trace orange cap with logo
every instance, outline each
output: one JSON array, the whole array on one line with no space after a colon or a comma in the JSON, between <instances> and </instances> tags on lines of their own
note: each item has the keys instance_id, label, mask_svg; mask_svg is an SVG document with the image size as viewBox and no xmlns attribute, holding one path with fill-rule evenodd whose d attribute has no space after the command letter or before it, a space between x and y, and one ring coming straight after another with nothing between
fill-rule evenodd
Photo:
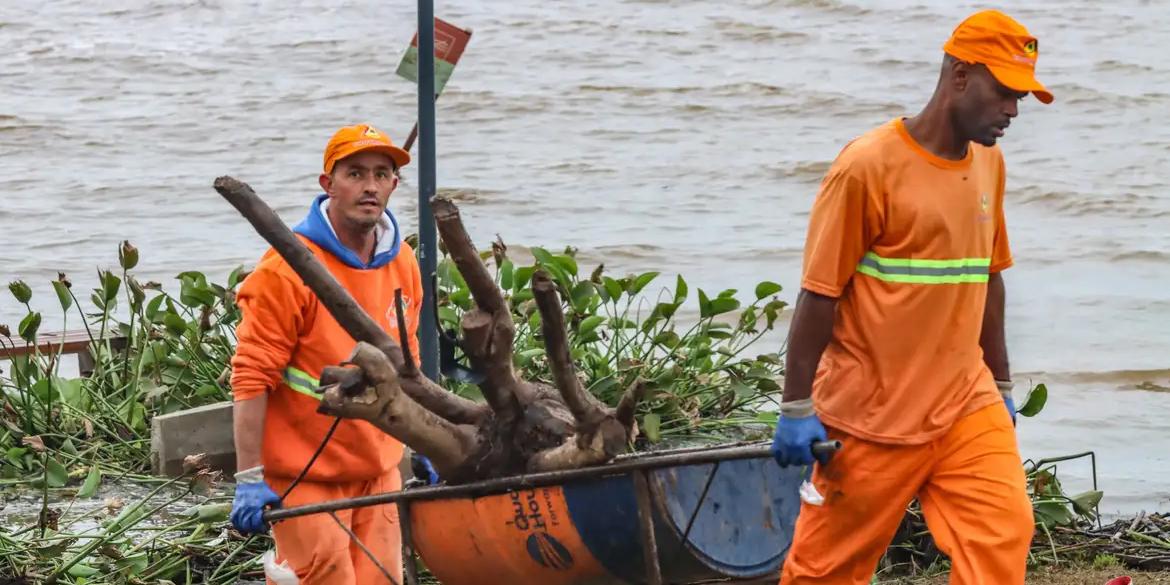
<instances>
[{"instance_id":1,"label":"orange cap with logo","mask_svg":"<svg viewBox=\"0 0 1170 585\"><path fill-rule=\"evenodd\" d=\"M1053 95L1035 78L1035 70L1038 54L1038 41L1018 22L1000 11L984 10L971 15L957 26L943 48L945 52L960 60L985 65L999 82L1012 90L1032 93L1042 102L1046 104L1053 102Z\"/></svg>"},{"instance_id":2,"label":"orange cap with logo","mask_svg":"<svg viewBox=\"0 0 1170 585\"><path fill-rule=\"evenodd\" d=\"M367 123L340 128L330 140L325 150L323 169L326 174L331 172L336 162L355 153L371 150L388 154L398 168L406 166L411 160L409 153L403 149L393 144L389 137Z\"/></svg>"}]
</instances>

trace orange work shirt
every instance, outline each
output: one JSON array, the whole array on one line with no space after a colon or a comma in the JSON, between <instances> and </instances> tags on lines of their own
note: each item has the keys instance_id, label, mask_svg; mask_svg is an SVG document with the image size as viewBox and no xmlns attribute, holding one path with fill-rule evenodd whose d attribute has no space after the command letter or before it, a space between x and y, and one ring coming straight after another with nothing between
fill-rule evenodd
<instances>
[{"instance_id":1,"label":"orange work shirt","mask_svg":"<svg viewBox=\"0 0 1170 585\"><path fill-rule=\"evenodd\" d=\"M813 384L813 400L824 423L866 440L895 444L922 444L940 436L960 417L1002 400L979 343L990 274L1012 266L1003 208L1005 174L1000 148L971 144L964 160L947 160L931 154L911 137L900 118L877 127L847 144L827 172L812 208L804 256L802 287L838 299L832 339L820 360Z\"/></svg>"}]
</instances>

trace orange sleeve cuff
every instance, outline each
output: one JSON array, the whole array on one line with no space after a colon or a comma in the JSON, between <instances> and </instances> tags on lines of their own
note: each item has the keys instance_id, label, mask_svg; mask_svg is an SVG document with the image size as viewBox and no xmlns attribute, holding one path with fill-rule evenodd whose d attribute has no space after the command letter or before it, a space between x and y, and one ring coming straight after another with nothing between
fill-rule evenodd
<instances>
[{"instance_id":1,"label":"orange sleeve cuff","mask_svg":"<svg viewBox=\"0 0 1170 585\"><path fill-rule=\"evenodd\" d=\"M836 287L820 283L806 278L801 283L802 288L821 295L834 298L839 298L845 288L841 287Z\"/></svg>"},{"instance_id":2,"label":"orange sleeve cuff","mask_svg":"<svg viewBox=\"0 0 1170 585\"><path fill-rule=\"evenodd\" d=\"M1009 257L1005 260L991 265L989 269L989 273L996 273L1001 272L1005 270L1014 266L1014 262L1013 258Z\"/></svg>"}]
</instances>

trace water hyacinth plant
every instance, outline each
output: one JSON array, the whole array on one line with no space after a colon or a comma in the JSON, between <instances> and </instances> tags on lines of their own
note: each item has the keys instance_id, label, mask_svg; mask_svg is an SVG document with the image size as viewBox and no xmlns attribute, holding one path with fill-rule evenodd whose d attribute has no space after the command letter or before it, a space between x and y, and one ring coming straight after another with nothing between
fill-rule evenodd
<instances>
[{"instance_id":1,"label":"water hyacinth plant","mask_svg":"<svg viewBox=\"0 0 1170 585\"><path fill-rule=\"evenodd\" d=\"M765 409L768 402L778 402L783 369L779 348L761 348L755 345L775 325L787 303L776 297L782 287L767 280L756 285L753 298L745 305L733 288L711 295L699 288L692 296L684 276L676 276L674 290L663 289L656 295L647 295L660 273L652 272L613 277L600 265L587 273L579 267L573 247L556 254L539 247L531 249L532 262L518 263L508 256L506 244L498 240L481 257L491 261L497 281L511 309L516 327L515 356L522 377L549 380L539 316L530 285L537 268L549 274L566 302L564 308L573 359L584 386L608 405L616 405L624 390L638 379L649 382L648 397L639 405L639 423L644 441L654 444L664 438L726 441L731 436L756 439L769 435L775 422L774 409ZM438 318L447 335L454 335L464 311L474 306L469 289L449 258L438 263ZM690 297L697 301L698 315L691 323L683 323L678 313ZM456 393L475 394L475 386L451 383Z\"/></svg>"}]
</instances>

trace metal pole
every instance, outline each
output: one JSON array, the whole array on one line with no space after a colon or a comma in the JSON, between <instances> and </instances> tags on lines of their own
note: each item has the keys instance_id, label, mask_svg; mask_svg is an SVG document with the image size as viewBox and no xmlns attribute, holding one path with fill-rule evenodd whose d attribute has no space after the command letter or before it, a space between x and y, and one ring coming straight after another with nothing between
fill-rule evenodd
<instances>
[{"instance_id":1,"label":"metal pole","mask_svg":"<svg viewBox=\"0 0 1170 585\"><path fill-rule=\"evenodd\" d=\"M407 501L463 497L474 497L503 492L514 489L538 487L560 484L570 481L683 465L693 465L733 460L771 457L770 446L764 444L712 448L700 451L690 449L632 456L607 464L567 470L544 472L491 479L453 486L424 487L322 502L294 507L268 510L264 512L264 520L270 522L311 514ZM829 456L842 447L841 441L825 441L813 444L813 454Z\"/></svg>"},{"instance_id":2,"label":"metal pole","mask_svg":"<svg viewBox=\"0 0 1170 585\"><path fill-rule=\"evenodd\" d=\"M419 196L419 260L424 296L420 313L419 336L422 370L427 377L437 381L439 377L439 348L434 306L436 298L433 276L436 272L437 262L436 227L429 202L436 192L435 98L434 85L434 23L433 0L418 0L418 50L419 54L418 75Z\"/></svg>"}]
</instances>

